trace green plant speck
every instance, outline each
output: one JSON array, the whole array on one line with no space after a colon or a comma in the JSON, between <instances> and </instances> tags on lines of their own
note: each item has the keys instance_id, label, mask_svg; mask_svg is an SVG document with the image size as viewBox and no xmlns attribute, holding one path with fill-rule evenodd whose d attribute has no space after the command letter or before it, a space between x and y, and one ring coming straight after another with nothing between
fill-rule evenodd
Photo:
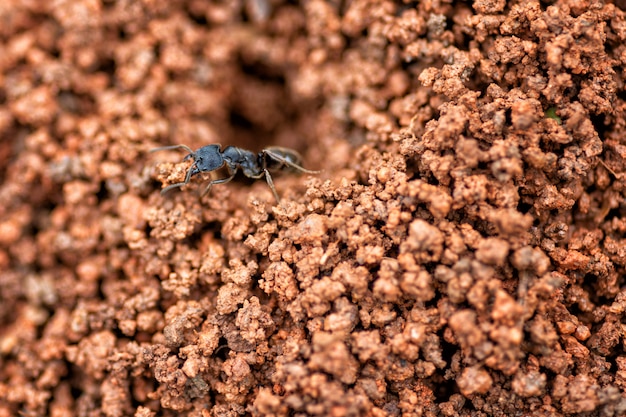
<instances>
[{"instance_id":1,"label":"green plant speck","mask_svg":"<svg viewBox=\"0 0 626 417\"><path fill-rule=\"evenodd\" d=\"M556 114L556 107L549 107L545 112L545 117L555 119L559 125L562 123L562 122L561 118Z\"/></svg>"}]
</instances>

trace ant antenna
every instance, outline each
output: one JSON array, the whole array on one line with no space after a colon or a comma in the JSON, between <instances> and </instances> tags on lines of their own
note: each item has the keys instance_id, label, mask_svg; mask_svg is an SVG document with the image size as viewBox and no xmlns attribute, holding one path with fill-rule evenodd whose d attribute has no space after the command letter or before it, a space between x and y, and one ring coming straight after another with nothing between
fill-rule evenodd
<instances>
[{"instance_id":1,"label":"ant antenna","mask_svg":"<svg viewBox=\"0 0 626 417\"><path fill-rule=\"evenodd\" d=\"M191 148L186 145L178 144L180 145L175 145L159 147L149 150L150 153L158 151L167 150L184 149L190 153L182 161L186 160L190 157L195 158L195 152ZM186 174L185 180L182 182L171 184L161 190L160 194L164 195L172 189L184 186L190 182L192 171L190 166Z\"/></svg>"},{"instance_id":2,"label":"ant antenna","mask_svg":"<svg viewBox=\"0 0 626 417\"><path fill-rule=\"evenodd\" d=\"M174 188L182 187L190 182L192 171L191 166L188 170L184 181L179 183L171 184L161 190L161 195L164 195L169 191Z\"/></svg>"},{"instance_id":3,"label":"ant antenna","mask_svg":"<svg viewBox=\"0 0 626 417\"><path fill-rule=\"evenodd\" d=\"M196 153L189 147L185 145L179 144L180 145L175 145L159 147L151 149L149 152L151 153L164 150L184 149L190 153L192 155Z\"/></svg>"}]
</instances>

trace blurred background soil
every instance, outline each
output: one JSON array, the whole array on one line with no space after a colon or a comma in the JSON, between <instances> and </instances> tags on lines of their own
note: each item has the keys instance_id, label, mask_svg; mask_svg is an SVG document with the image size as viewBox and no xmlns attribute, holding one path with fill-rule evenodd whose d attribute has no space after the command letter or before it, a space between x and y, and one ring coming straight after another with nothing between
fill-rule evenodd
<instances>
[{"instance_id":1,"label":"blurred background soil","mask_svg":"<svg viewBox=\"0 0 626 417\"><path fill-rule=\"evenodd\" d=\"M572 1L304 1L2 0L0 8L0 416L399 416L626 415L626 237L626 91L626 24L623 3ZM183 143L195 149L214 142L259 151L268 146L284 146L302 152L305 168L323 170L319 175L278 174L273 177L283 205L277 205L265 181L240 178L201 197L202 177L161 197L160 188L182 180L189 165L182 151L148 153L154 147Z\"/></svg>"}]
</instances>

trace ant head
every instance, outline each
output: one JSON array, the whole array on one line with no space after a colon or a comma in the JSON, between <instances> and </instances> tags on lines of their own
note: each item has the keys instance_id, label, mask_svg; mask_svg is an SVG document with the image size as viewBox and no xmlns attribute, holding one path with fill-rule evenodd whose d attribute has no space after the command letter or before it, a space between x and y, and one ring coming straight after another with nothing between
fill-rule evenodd
<instances>
[{"instance_id":1,"label":"ant head","mask_svg":"<svg viewBox=\"0 0 626 417\"><path fill-rule=\"evenodd\" d=\"M220 145L216 144L213 144L202 147L190 155L195 161L191 169L191 177L202 172L207 172L216 170L223 166L224 160L221 154Z\"/></svg>"}]
</instances>

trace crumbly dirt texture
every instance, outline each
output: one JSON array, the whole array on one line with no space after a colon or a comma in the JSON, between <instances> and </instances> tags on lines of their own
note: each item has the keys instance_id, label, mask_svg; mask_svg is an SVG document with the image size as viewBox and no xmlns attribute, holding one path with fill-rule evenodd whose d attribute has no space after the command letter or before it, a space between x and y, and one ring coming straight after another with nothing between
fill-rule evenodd
<instances>
[{"instance_id":1,"label":"crumbly dirt texture","mask_svg":"<svg viewBox=\"0 0 626 417\"><path fill-rule=\"evenodd\" d=\"M2 0L0 14L0 417L11 416L509 416L626 416L626 19L624 2L568 1L302 1ZM214 142L258 151L272 145L300 151L305 169L322 170L319 175L276 173L273 178L283 204L278 205L265 181L242 178L199 195L211 175L197 176L186 186L161 196L160 188L182 180L192 161L182 161L184 151L148 152L158 146L185 144L194 149Z\"/></svg>"}]
</instances>

